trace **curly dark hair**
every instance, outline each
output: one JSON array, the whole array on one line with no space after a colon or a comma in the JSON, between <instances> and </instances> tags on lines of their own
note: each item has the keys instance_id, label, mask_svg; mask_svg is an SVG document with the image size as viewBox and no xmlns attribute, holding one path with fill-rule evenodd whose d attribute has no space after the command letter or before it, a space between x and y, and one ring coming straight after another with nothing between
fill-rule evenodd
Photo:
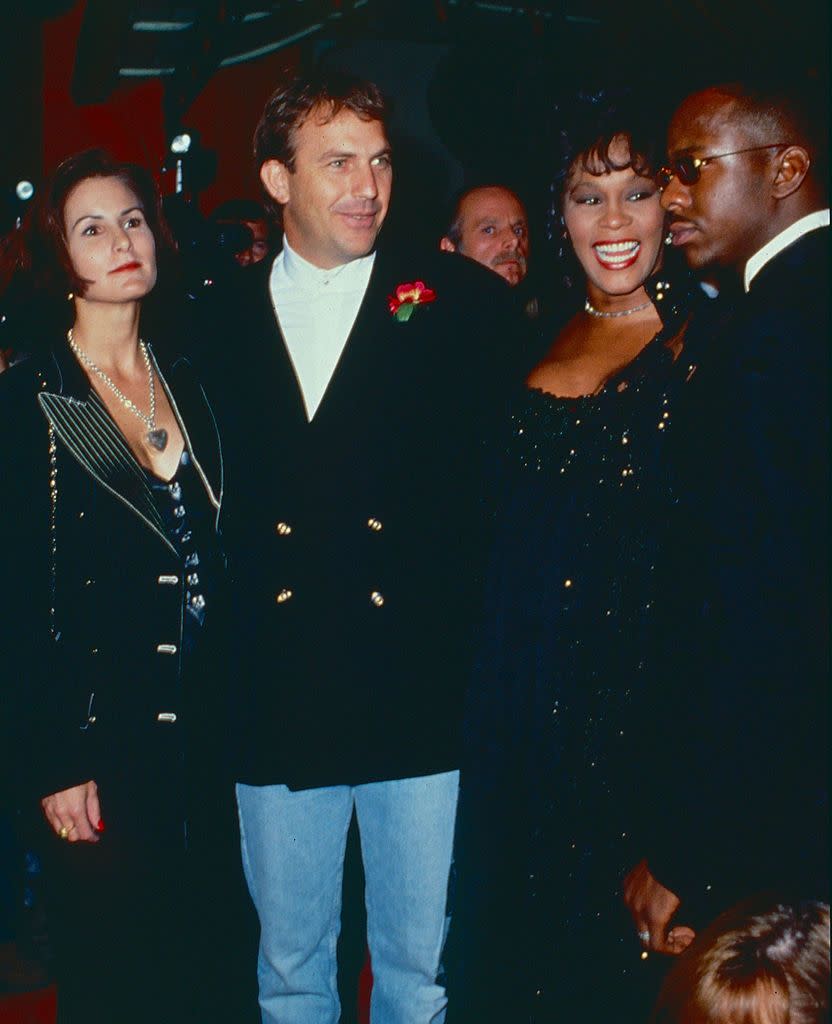
<instances>
[{"instance_id":1,"label":"curly dark hair","mask_svg":"<svg viewBox=\"0 0 832 1024\"><path fill-rule=\"evenodd\" d=\"M577 167L595 175L632 168L637 174L652 178L660 162L664 150L663 127L653 113L653 104L634 92L600 89L596 91L583 91L557 101L552 110L551 147L553 171L549 187L549 202L546 214L546 237L554 246L563 263L564 285L569 288L577 280L582 280L582 273L570 245L561 245L564 233L563 203L570 174ZM628 155L625 163L616 162L611 155L612 144L620 140L626 143Z\"/></svg>"}]
</instances>

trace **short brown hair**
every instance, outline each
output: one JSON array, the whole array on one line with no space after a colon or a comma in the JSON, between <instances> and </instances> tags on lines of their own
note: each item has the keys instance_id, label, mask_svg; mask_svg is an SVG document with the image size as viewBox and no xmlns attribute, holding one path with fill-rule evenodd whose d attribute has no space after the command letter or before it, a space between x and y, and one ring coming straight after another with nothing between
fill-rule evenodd
<instances>
[{"instance_id":1,"label":"short brown hair","mask_svg":"<svg viewBox=\"0 0 832 1024\"><path fill-rule=\"evenodd\" d=\"M88 179L117 178L137 196L154 239L156 248L157 280L153 292L142 301L142 325L154 334L161 330L169 316L169 302L178 292L180 282L176 247L163 214L160 195L151 173L138 165L117 161L104 149L90 149L70 156L61 163L44 184L10 257L6 284L13 304L18 303L24 310L33 335L42 334L41 341L47 341L73 324L75 309L73 303L67 301L70 292L83 297L86 284L73 269L65 236L64 213L67 199L75 186Z\"/></svg>"},{"instance_id":2,"label":"short brown hair","mask_svg":"<svg viewBox=\"0 0 832 1024\"><path fill-rule=\"evenodd\" d=\"M105 149L95 148L72 155L59 164L46 184L37 204L30 236L29 257L37 285L53 297L61 297L69 291L83 296L86 283L75 272L69 256L65 234L64 211L68 196L78 184L91 178L117 178L137 196L155 241L160 278L164 278L168 261L175 247L162 212L160 195L151 174L139 165L116 161Z\"/></svg>"},{"instance_id":3,"label":"short brown hair","mask_svg":"<svg viewBox=\"0 0 832 1024\"><path fill-rule=\"evenodd\" d=\"M328 122L344 110L350 111L363 120L381 122L386 134L389 111L386 100L376 85L351 74L339 71L319 71L309 75L296 77L277 89L268 100L254 134L253 145L255 165L258 171L266 161L274 159L285 165L290 172L294 171L296 133L313 111L320 110ZM270 211L274 213L280 210L268 194L265 199Z\"/></svg>"},{"instance_id":4,"label":"short brown hair","mask_svg":"<svg viewBox=\"0 0 832 1024\"><path fill-rule=\"evenodd\" d=\"M829 1019L829 905L817 902L786 903L757 900L729 910L698 936L667 977L652 1020L654 1024L784 1024L825 1024Z\"/></svg>"}]
</instances>

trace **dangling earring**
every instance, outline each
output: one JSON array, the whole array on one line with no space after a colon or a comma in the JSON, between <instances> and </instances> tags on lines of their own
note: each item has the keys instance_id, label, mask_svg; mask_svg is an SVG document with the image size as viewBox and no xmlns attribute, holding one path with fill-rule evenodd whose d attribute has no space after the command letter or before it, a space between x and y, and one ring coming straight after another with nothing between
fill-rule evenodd
<instances>
[{"instance_id":1,"label":"dangling earring","mask_svg":"<svg viewBox=\"0 0 832 1024\"><path fill-rule=\"evenodd\" d=\"M561 227L558 255L559 259L563 260L566 254L567 243L569 236L562 213L559 218L559 222Z\"/></svg>"},{"instance_id":2,"label":"dangling earring","mask_svg":"<svg viewBox=\"0 0 832 1024\"><path fill-rule=\"evenodd\" d=\"M67 301L72 302L74 299L74 293L70 290L67 295Z\"/></svg>"},{"instance_id":3,"label":"dangling earring","mask_svg":"<svg viewBox=\"0 0 832 1024\"><path fill-rule=\"evenodd\" d=\"M668 231L663 243L667 246L672 244L673 238L672 232Z\"/></svg>"}]
</instances>

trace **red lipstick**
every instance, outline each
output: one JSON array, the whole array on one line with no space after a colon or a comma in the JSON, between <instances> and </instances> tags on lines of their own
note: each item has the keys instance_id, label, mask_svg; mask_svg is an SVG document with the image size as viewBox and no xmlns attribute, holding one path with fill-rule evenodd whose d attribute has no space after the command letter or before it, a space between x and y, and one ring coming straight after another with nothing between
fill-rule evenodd
<instances>
[{"instance_id":1,"label":"red lipstick","mask_svg":"<svg viewBox=\"0 0 832 1024\"><path fill-rule=\"evenodd\" d=\"M626 269L634 264L638 258L642 246L637 239L619 239L617 240L601 240L593 244L593 249L597 260L605 269L617 271Z\"/></svg>"}]
</instances>

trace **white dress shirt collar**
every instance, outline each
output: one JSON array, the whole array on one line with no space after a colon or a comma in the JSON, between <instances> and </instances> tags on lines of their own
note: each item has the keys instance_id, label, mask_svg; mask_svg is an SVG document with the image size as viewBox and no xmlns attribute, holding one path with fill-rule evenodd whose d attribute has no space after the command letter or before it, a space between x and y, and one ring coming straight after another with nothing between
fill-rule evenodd
<instances>
[{"instance_id":1,"label":"white dress shirt collar","mask_svg":"<svg viewBox=\"0 0 832 1024\"><path fill-rule=\"evenodd\" d=\"M747 294L750 290L751 284L754 278L766 264L787 247L807 233L820 227L829 226L830 222L830 209L825 209L815 211L801 218L779 233L767 243L750 258L746 264L744 272L744 289Z\"/></svg>"},{"instance_id":2,"label":"white dress shirt collar","mask_svg":"<svg viewBox=\"0 0 832 1024\"><path fill-rule=\"evenodd\" d=\"M375 252L329 269L321 269L308 261L293 250L284 234L283 240L282 263L288 280L292 285L305 291L315 291L319 288L326 287L334 291L343 292L366 289L370 274L375 258Z\"/></svg>"},{"instance_id":3,"label":"white dress shirt collar","mask_svg":"<svg viewBox=\"0 0 832 1024\"><path fill-rule=\"evenodd\" d=\"M270 276L269 286L275 313L289 357L292 363L309 422L313 419L331 382L348 340L366 292L375 260L375 252L328 270L316 267L293 250L284 237L284 247L274 260Z\"/></svg>"}]
</instances>

